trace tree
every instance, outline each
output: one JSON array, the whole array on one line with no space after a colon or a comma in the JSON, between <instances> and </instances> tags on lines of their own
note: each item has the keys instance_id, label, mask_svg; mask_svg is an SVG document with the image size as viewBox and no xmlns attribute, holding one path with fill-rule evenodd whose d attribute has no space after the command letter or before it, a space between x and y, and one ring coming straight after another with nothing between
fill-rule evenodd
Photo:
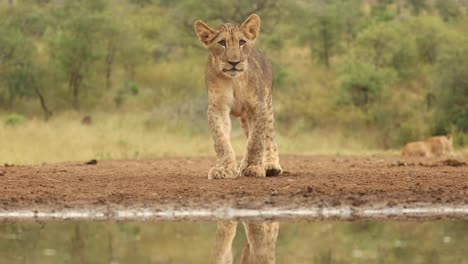
<instances>
[{"instance_id":1,"label":"tree","mask_svg":"<svg viewBox=\"0 0 468 264\"><path fill-rule=\"evenodd\" d=\"M62 8L57 10L55 17L57 23L50 39L50 51L54 60L65 74L69 88L72 94L72 105L75 110L80 110L80 96L82 91L84 81L91 75L92 65L102 57L101 33L106 21L101 11L105 7L98 1L72 1L70 0L65 2Z\"/></svg>"},{"instance_id":2,"label":"tree","mask_svg":"<svg viewBox=\"0 0 468 264\"><path fill-rule=\"evenodd\" d=\"M343 39L346 43L347 47L350 47L352 42L354 41L358 33L362 26L364 15L362 11L362 0L346 0L344 1L337 2L338 16L340 18L342 35L343 35Z\"/></svg>"},{"instance_id":3,"label":"tree","mask_svg":"<svg viewBox=\"0 0 468 264\"><path fill-rule=\"evenodd\" d=\"M409 9L410 9L412 14L416 15L420 15L423 11L428 10L430 7L427 0L407 0L408 6L409 4Z\"/></svg>"},{"instance_id":4,"label":"tree","mask_svg":"<svg viewBox=\"0 0 468 264\"><path fill-rule=\"evenodd\" d=\"M390 5L393 4L394 0L376 0L376 1L372 7L372 20L377 23L382 22L386 22L394 20L394 19L397 15L397 13L389 8Z\"/></svg>"},{"instance_id":5,"label":"tree","mask_svg":"<svg viewBox=\"0 0 468 264\"><path fill-rule=\"evenodd\" d=\"M385 70L379 69L373 65L367 63L351 62L344 69L340 79L340 87L344 97L344 101L352 104L355 106L365 110L370 106L378 102L381 97L384 87L392 83L395 78L395 73L390 70Z\"/></svg>"},{"instance_id":6,"label":"tree","mask_svg":"<svg viewBox=\"0 0 468 264\"><path fill-rule=\"evenodd\" d=\"M18 24L14 15L2 14L0 21L0 97L7 97L7 106L8 110L12 110L15 99L19 97L30 97L37 96L44 114L47 121L52 114L48 107L43 93L41 87L41 83L39 69L34 60L36 49L32 39L27 36L23 31L25 28ZM27 15L21 18L27 21ZM7 89L2 92L2 86Z\"/></svg>"},{"instance_id":7,"label":"tree","mask_svg":"<svg viewBox=\"0 0 468 264\"><path fill-rule=\"evenodd\" d=\"M461 6L459 5L457 0L437 0L435 4L435 8L438 10L439 14L444 20L445 21L450 21L455 20L462 16L463 14L461 8Z\"/></svg>"},{"instance_id":8,"label":"tree","mask_svg":"<svg viewBox=\"0 0 468 264\"><path fill-rule=\"evenodd\" d=\"M196 0L176 1L161 1L162 7L170 7L169 16L171 22L168 26L172 28L162 31L157 40L165 42L165 50L169 50L173 51L175 47L181 47L185 49L187 45L201 49L202 47L194 36L194 29L193 25L194 21L200 19L215 27L219 26L225 23L235 23L240 24L250 15L254 13L259 14L262 20L261 32L272 32L286 14L289 6L296 4L283 0L264 0L250 1L246 0L236 1L223 0L215 1L200 1ZM171 30L171 34L167 34L166 30Z\"/></svg>"},{"instance_id":9,"label":"tree","mask_svg":"<svg viewBox=\"0 0 468 264\"><path fill-rule=\"evenodd\" d=\"M410 31L414 37L416 43L419 60L425 63L435 64L443 46L451 42L456 37L457 33L452 30L438 17L419 17L411 21L409 27Z\"/></svg>"},{"instance_id":10,"label":"tree","mask_svg":"<svg viewBox=\"0 0 468 264\"><path fill-rule=\"evenodd\" d=\"M305 23L304 30L299 32L301 35L301 42L306 44L310 47L312 56L316 58L318 62L329 68L331 65L331 58L342 51L343 40L348 47L356 36L360 21L363 16L361 9L361 1L349 0L345 1L337 0L332 1L318 1L313 4L304 7L302 11L298 14L300 20L299 23Z\"/></svg>"},{"instance_id":11,"label":"tree","mask_svg":"<svg viewBox=\"0 0 468 264\"><path fill-rule=\"evenodd\" d=\"M436 64L434 77L436 98L436 130L440 132L449 132L450 127L453 126L464 132L468 132L468 80L465 75L468 71L468 40L461 42L455 42L451 45L445 48L439 57Z\"/></svg>"},{"instance_id":12,"label":"tree","mask_svg":"<svg viewBox=\"0 0 468 264\"><path fill-rule=\"evenodd\" d=\"M400 79L404 79L412 76L415 74L417 61L417 54L416 45L414 39L408 35L406 31L392 22L385 22L368 28L359 34L354 44L352 52L353 56L359 60L370 64L380 69L391 68L397 72Z\"/></svg>"}]
</instances>

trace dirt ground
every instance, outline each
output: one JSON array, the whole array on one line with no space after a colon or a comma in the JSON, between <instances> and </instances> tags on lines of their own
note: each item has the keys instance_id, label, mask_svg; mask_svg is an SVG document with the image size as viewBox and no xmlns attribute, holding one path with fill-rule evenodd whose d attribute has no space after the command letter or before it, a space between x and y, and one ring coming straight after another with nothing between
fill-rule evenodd
<instances>
[{"instance_id":1,"label":"dirt ground","mask_svg":"<svg viewBox=\"0 0 468 264\"><path fill-rule=\"evenodd\" d=\"M253 209L267 207L297 208L311 206L323 207L344 205L358 207L373 204L392 207L403 204L432 203L437 204L468 205L468 157L430 159L405 159L397 157L313 156L287 155L281 157L284 173L278 177L264 178L240 178L225 180L207 180L207 173L215 161L212 157L164 158L142 160L98 161L94 164L76 163L46 164L38 166L16 166L9 164L0 167L0 210L10 210L44 208L60 209L69 208L94 208L106 206L160 208L170 205L174 208L192 206L215 208L223 206Z\"/></svg>"}]
</instances>

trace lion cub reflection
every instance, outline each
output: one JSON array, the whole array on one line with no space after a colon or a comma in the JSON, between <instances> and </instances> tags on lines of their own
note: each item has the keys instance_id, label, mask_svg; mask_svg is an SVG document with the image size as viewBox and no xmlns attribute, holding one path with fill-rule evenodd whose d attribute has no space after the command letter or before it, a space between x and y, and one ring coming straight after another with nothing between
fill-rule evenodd
<instances>
[{"instance_id":1,"label":"lion cub reflection","mask_svg":"<svg viewBox=\"0 0 468 264\"><path fill-rule=\"evenodd\" d=\"M244 247L240 263L243 264L270 264L275 263L275 250L279 227L279 222L243 222L247 239L247 243ZM235 236L237 227L237 221L220 221L217 228L215 246L212 261L213 264L227 264L233 262L232 246L232 242Z\"/></svg>"}]
</instances>

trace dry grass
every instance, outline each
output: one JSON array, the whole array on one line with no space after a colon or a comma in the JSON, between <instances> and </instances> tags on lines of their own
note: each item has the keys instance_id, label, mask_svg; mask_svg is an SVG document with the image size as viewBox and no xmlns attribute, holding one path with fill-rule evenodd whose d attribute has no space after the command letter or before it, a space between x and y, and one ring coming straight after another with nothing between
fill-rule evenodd
<instances>
[{"instance_id":1,"label":"dry grass","mask_svg":"<svg viewBox=\"0 0 468 264\"><path fill-rule=\"evenodd\" d=\"M161 122L155 125L148 126L149 114L93 114L93 124L88 126L80 123L81 115L69 113L56 117L47 123L40 120L29 120L23 123L12 126L0 125L0 163L34 164L70 161L84 161L92 159L134 159L167 156L184 156L205 155L214 156L212 140L207 130L193 129L191 122L183 121ZM384 151L370 148L361 142L368 136L346 137L336 131L314 131L307 133L296 133L289 135L278 135L280 153L351 155L399 155L399 150ZM246 141L239 127L236 123L233 128L232 137L233 145L238 156L243 155ZM457 151L461 153L468 153L466 149ZM197 124L201 127L206 128L207 124Z\"/></svg>"}]
</instances>

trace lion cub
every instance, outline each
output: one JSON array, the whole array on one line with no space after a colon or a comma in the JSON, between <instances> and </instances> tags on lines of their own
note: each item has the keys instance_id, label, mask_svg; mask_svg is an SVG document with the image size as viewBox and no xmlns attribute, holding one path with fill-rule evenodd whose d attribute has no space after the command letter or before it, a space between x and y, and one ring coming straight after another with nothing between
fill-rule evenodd
<instances>
[{"instance_id":1,"label":"lion cub","mask_svg":"<svg viewBox=\"0 0 468 264\"><path fill-rule=\"evenodd\" d=\"M197 37L208 48L209 54L205 72L205 81L208 92L208 121L212 133L217 160L216 166L209 171L208 179L232 178L242 176L262 177L279 175L282 171L279 160L273 125L272 86L273 74L272 65L264 55L255 49L254 44L260 29L260 19L258 15L252 14L240 25L226 23L216 30L199 20L195 22L195 29ZM235 154L230 142L231 121L230 115L239 118L243 129L248 141L245 155L238 170L236 162Z\"/></svg>"},{"instance_id":2,"label":"lion cub","mask_svg":"<svg viewBox=\"0 0 468 264\"><path fill-rule=\"evenodd\" d=\"M403 149L402 154L404 156L414 156L427 157L438 156L449 155L453 154L453 141L451 135L444 136L439 136L431 137L423 141L411 142L406 144Z\"/></svg>"}]
</instances>

